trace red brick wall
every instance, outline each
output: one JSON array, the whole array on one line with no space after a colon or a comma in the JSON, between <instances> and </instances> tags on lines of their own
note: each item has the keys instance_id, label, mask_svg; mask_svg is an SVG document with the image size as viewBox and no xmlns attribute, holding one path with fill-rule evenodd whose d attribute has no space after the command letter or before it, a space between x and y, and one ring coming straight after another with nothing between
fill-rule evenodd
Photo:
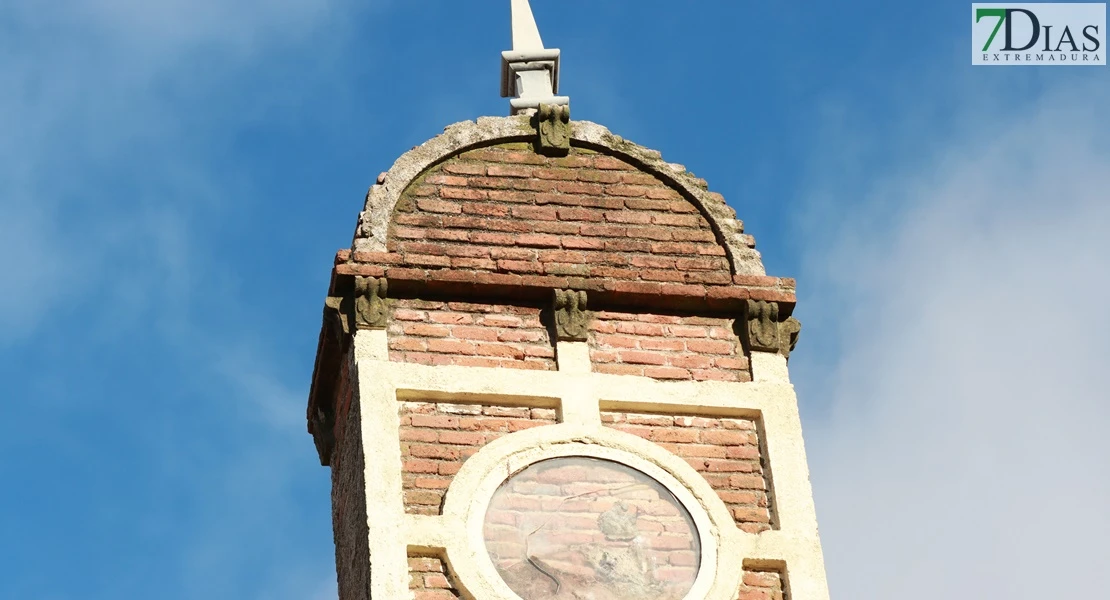
<instances>
[{"instance_id":1,"label":"red brick wall","mask_svg":"<svg viewBox=\"0 0 1110 600\"><path fill-rule=\"evenodd\" d=\"M410 578L410 589L414 591L415 600L454 600L461 597L443 560L436 556L410 555L408 559Z\"/></svg>"},{"instance_id":2,"label":"red brick wall","mask_svg":"<svg viewBox=\"0 0 1110 600\"><path fill-rule=\"evenodd\" d=\"M341 600L369 600L370 564L368 529L366 518L364 463L362 448L360 413L358 402L351 392L348 370L348 362L343 360L342 375L337 387L336 442L331 461L333 530L338 578L338 595Z\"/></svg>"},{"instance_id":3,"label":"red brick wall","mask_svg":"<svg viewBox=\"0 0 1110 600\"><path fill-rule=\"evenodd\" d=\"M471 404L459 404L404 401L400 403L400 435L403 466L402 479L406 512L414 514L440 514L442 501L451 480L464 461L475 453L485 444L509 433L556 422L556 410L552 409Z\"/></svg>"},{"instance_id":4,"label":"red brick wall","mask_svg":"<svg viewBox=\"0 0 1110 600\"><path fill-rule=\"evenodd\" d=\"M725 503L739 527L748 532L757 533L771 528L774 521L768 481L763 467L757 423L753 419L735 418L715 418L631 413L603 411L602 422L615 429L636 435L653 442L684 459L707 480Z\"/></svg>"},{"instance_id":5,"label":"red brick wall","mask_svg":"<svg viewBox=\"0 0 1110 600\"><path fill-rule=\"evenodd\" d=\"M480 304L459 302L437 302L400 299L393 302L391 323L388 328L390 360L433 365L454 365L543 370L555 370L554 351L546 328L540 321L540 307Z\"/></svg>"},{"instance_id":6,"label":"red brick wall","mask_svg":"<svg viewBox=\"0 0 1110 600\"><path fill-rule=\"evenodd\" d=\"M400 265L539 275L562 275L643 281L701 284L730 284L732 279L725 251L696 207L662 181L618 159L575 148L563 158L543 157L520 145L509 144L469 151L436 166L413 182L398 201L386 244Z\"/></svg>"},{"instance_id":7,"label":"red brick wall","mask_svg":"<svg viewBox=\"0 0 1110 600\"><path fill-rule=\"evenodd\" d=\"M763 570L745 569L741 586L736 600L789 600L789 596L785 581L780 572L771 570Z\"/></svg>"},{"instance_id":8,"label":"red brick wall","mask_svg":"<svg viewBox=\"0 0 1110 600\"><path fill-rule=\"evenodd\" d=\"M748 359L744 354L730 319L648 314L636 314L602 311L596 313L590 326L589 343L593 371L602 373L640 375L661 379L690 380L751 381Z\"/></svg>"}]
</instances>

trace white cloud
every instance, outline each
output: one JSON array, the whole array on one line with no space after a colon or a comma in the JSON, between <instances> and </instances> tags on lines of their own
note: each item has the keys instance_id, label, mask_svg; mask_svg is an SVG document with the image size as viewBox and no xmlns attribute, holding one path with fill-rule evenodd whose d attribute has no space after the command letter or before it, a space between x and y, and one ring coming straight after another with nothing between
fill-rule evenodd
<instances>
[{"instance_id":1,"label":"white cloud","mask_svg":"<svg viewBox=\"0 0 1110 600\"><path fill-rule=\"evenodd\" d=\"M869 174L872 182L853 185L826 182L840 193L858 191L867 201L844 200L838 222L812 232L806 253L816 257L802 286L817 290L800 301L809 316L809 340L830 351L828 365L794 370L815 417L806 420L807 442L831 589L834 597L873 599L1094 597L1104 594L1110 557L1110 437L1103 431L1110 423L1110 315L1110 151L1106 116L1110 87L1074 78L1031 105L1001 117L989 104L969 108L959 135L922 140L922 146L937 150Z\"/></svg>"},{"instance_id":2,"label":"white cloud","mask_svg":"<svg viewBox=\"0 0 1110 600\"><path fill-rule=\"evenodd\" d=\"M223 0L161 0L154 2L139 0L61 0L46 6L32 0L15 0L6 9L16 23L38 32L69 30L70 34L95 36L102 45L120 45L144 49L155 54L146 57L156 62L164 60L167 52L187 52L199 45L215 44L242 49L263 49L287 37L298 37L307 33L324 18L337 9L347 7L344 0L240 0L234 3Z\"/></svg>"},{"instance_id":3,"label":"white cloud","mask_svg":"<svg viewBox=\"0 0 1110 600\"><path fill-rule=\"evenodd\" d=\"M154 461L169 482L141 481L139 494L182 493L168 503L140 507L135 514L163 545L150 551L161 575L108 573L83 585L84 596L130 597L136 585L186 597L327 598L332 567L328 553L305 561L304 546L328 538L328 521L295 523L308 512L304 478L326 499L328 470L313 465L313 447L303 428L304 391L292 391L280 364L289 359L252 335L252 326L219 327L250 310L258 295L242 293L234 265L214 259L209 227L220 214L243 210L245 184L220 163L239 128L256 123L271 105L296 104L311 82L294 87L265 76L296 44L312 44L314 58L335 50L351 4L345 0L290 0L262 1L17 0L0 3L0 132L0 314L0 351L37 338L49 322L64 322L67 351L75 361L122 378L149 365L182 376L162 390L147 390L149 409L126 417L135 429L124 433L143 444L143 457L119 457L138 472ZM88 423L58 426L73 443L91 444L97 424L115 420L117 407L98 381L81 382L82 393L37 400L36 409L50 411L48 422L63 422L56 414L80 409L96 413ZM135 356L127 336L136 336L161 351L154 355ZM115 499L84 498L98 515L118 510ZM29 373L28 380L66 381L54 373ZM180 407L182 388L197 395ZM135 529L124 528L119 537L138 536ZM117 481L123 490L136 481Z\"/></svg>"},{"instance_id":4,"label":"white cloud","mask_svg":"<svg viewBox=\"0 0 1110 600\"><path fill-rule=\"evenodd\" d=\"M72 0L48 3L16 0L0 7L5 39L0 44L0 149L0 336L0 346L25 339L55 307L64 309L101 291L118 295L129 286L120 266L141 255L146 263L131 275L151 279L187 277L189 248L188 224L198 211L212 210L230 182L218 180L212 169L211 146L228 137L226 122L241 115L218 95L248 84L273 52L310 39L323 28L332 26L345 3L324 0L228 1ZM256 112L298 96L300 88L287 86L251 97ZM316 50L331 49L336 30ZM177 245L172 255L164 252L167 243Z\"/></svg>"},{"instance_id":5,"label":"white cloud","mask_svg":"<svg viewBox=\"0 0 1110 600\"><path fill-rule=\"evenodd\" d=\"M214 371L225 380L240 402L246 420L261 421L274 430L288 435L303 446L309 445L305 431L305 400L303 386L293 391L276 376L277 366L263 361L272 358L258 352L261 344L241 343L217 351L218 361Z\"/></svg>"}]
</instances>

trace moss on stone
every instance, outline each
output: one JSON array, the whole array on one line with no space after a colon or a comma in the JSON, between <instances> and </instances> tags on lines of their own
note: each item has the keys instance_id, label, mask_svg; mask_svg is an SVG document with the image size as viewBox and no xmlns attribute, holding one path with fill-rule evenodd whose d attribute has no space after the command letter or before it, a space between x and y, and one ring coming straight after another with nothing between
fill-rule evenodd
<instances>
[{"instance_id":1,"label":"moss on stone","mask_svg":"<svg viewBox=\"0 0 1110 600\"><path fill-rule=\"evenodd\" d=\"M515 150L532 150L533 146L530 142L506 142L492 147L508 149Z\"/></svg>"}]
</instances>

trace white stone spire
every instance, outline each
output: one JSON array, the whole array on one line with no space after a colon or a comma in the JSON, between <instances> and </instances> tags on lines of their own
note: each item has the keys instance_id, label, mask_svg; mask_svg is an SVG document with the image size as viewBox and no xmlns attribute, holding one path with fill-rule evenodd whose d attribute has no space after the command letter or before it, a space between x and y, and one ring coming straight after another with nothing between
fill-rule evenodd
<instances>
[{"instance_id":1,"label":"white stone spire","mask_svg":"<svg viewBox=\"0 0 1110 600\"><path fill-rule=\"evenodd\" d=\"M511 113L516 114L528 109L536 109L542 104L568 105L569 97L555 95L558 91L560 53L559 49L545 49L528 0L511 0L512 37L513 49L502 53L501 85L501 96L510 98Z\"/></svg>"},{"instance_id":2,"label":"white stone spire","mask_svg":"<svg viewBox=\"0 0 1110 600\"><path fill-rule=\"evenodd\" d=\"M544 51L543 43L528 0L511 0L512 42L514 51Z\"/></svg>"}]
</instances>

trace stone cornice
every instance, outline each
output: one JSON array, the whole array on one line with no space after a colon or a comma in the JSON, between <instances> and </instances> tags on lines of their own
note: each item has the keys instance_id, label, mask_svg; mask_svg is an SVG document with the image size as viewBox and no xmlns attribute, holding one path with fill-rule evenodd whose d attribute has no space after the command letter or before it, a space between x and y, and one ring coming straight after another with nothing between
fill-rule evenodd
<instances>
[{"instance_id":1,"label":"stone cornice","mask_svg":"<svg viewBox=\"0 0 1110 600\"><path fill-rule=\"evenodd\" d=\"M343 288L345 279L356 277L384 277L390 280L391 289L406 294L426 292L492 297L507 296L523 299L542 299L548 297L552 289L568 289L588 291L591 299L619 306L638 306L644 309L679 309L694 312L734 311L750 299L777 302L788 308L796 301L794 279L760 275L733 275L729 284L700 284L639 281L599 277L526 274L520 274L446 268L428 268L404 263L403 256L397 253L363 253L340 250L336 256L332 286Z\"/></svg>"},{"instance_id":2,"label":"stone cornice","mask_svg":"<svg viewBox=\"0 0 1110 600\"><path fill-rule=\"evenodd\" d=\"M354 330L386 327L388 318L387 289L391 298L414 297L447 297L462 301L521 302L552 306L559 339L582 339L579 325L588 318L583 300L588 293L590 310L627 309L650 312L732 316L748 324L742 328L745 351L775 352L788 356L797 338L798 322L790 315L796 299L794 279L763 276L735 275L730 285L699 285L611 280L592 278L510 274L446 269L433 270L350 262L352 254L345 250L338 252L325 307L308 406L308 430L314 437L322 464L329 464L334 437L335 396L342 360L346 360ZM558 330L561 311L563 328Z\"/></svg>"}]
</instances>

